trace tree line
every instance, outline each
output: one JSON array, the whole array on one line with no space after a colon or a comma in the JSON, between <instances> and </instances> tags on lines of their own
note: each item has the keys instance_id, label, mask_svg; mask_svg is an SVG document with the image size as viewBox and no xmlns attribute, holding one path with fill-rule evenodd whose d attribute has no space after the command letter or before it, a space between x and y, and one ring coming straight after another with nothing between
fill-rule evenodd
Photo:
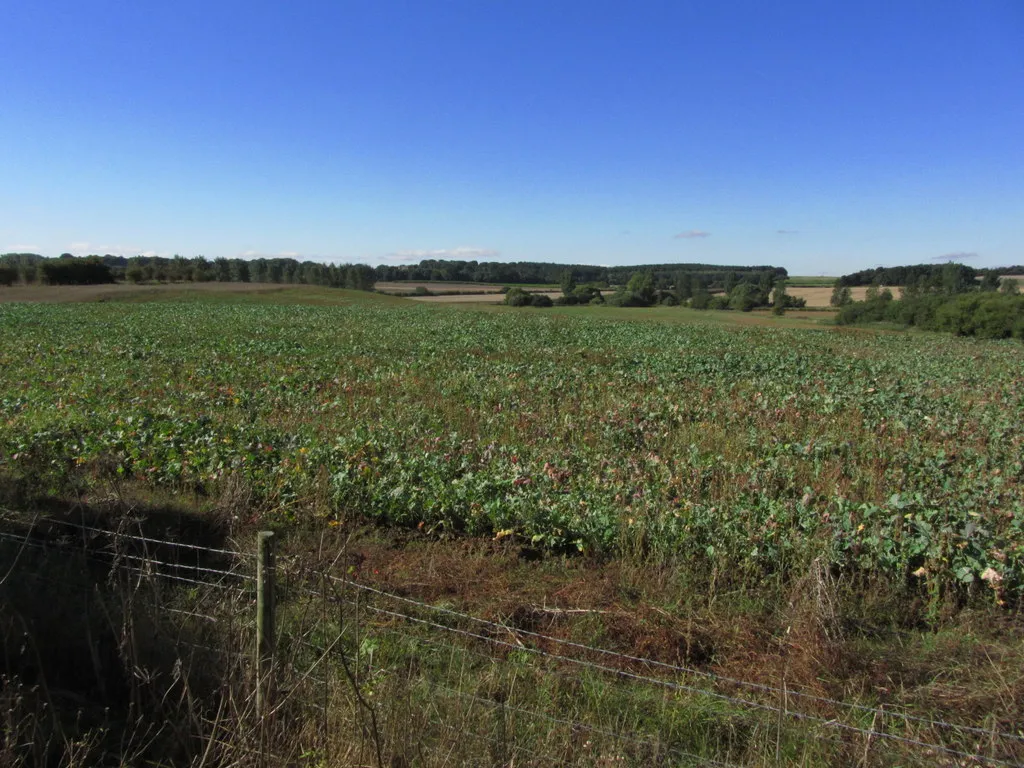
<instances>
[{"instance_id":1,"label":"tree line","mask_svg":"<svg viewBox=\"0 0 1024 768\"><path fill-rule=\"evenodd\" d=\"M870 286L863 301L852 301L849 285L844 285L841 277L834 285L831 303L839 309L836 322L843 325L884 322L981 338L1011 338L1024 339L1024 301L1017 279L1000 277L1001 272L1022 270L1019 266L1000 269L976 270L953 263L940 266L936 274L926 273L907 273L910 281L900 288L900 296L897 300L889 289L876 282Z\"/></svg>"},{"instance_id":2,"label":"tree line","mask_svg":"<svg viewBox=\"0 0 1024 768\"><path fill-rule=\"evenodd\" d=\"M1000 274L1024 274L1024 266L1020 265L992 268L975 268L955 262L937 263L874 268L851 273L837 278L840 286L851 287L877 285L902 286L914 286L922 290L945 290L945 284L955 272L955 279L964 285L969 285L978 280L997 280ZM951 272L950 265L955 268Z\"/></svg>"},{"instance_id":3,"label":"tree line","mask_svg":"<svg viewBox=\"0 0 1024 768\"><path fill-rule=\"evenodd\" d=\"M334 265L288 258L231 259L221 258L209 260L201 256L190 258L100 256L77 257L64 253L58 258L46 258L38 254L10 253L0 255L0 285L10 285L16 282L55 285L77 285L111 283L119 281L134 283L167 282L241 282L315 285L372 291L377 278L373 268L363 264Z\"/></svg>"},{"instance_id":4,"label":"tree line","mask_svg":"<svg viewBox=\"0 0 1024 768\"><path fill-rule=\"evenodd\" d=\"M553 300L542 294L531 294L518 287L511 288L506 295L505 303L512 306L548 307L554 305L603 305L623 307L684 306L704 310L708 309L748 311L759 308L771 307L776 314L783 314L786 309L805 307L805 299L789 296L785 289L785 278L780 278L776 269L769 268L758 271L728 272L723 275L721 286L715 286L716 293L712 295L712 282L702 273L678 270L669 276L649 270L633 272L626 283L608 291L606 284L593 283L577 284L574 269L564 269L559 279L562 295Z\"/></svg>"},{"instance_id":5,"label":"tree line","mask_svg":"<svg viewBox=\"0 0 1024 768\"><path fill-rule=\"evenodd\" d=\"M626 284L636 274L649 272L654 280L672 283L676 274L683 272L700 279L709 290L722 290L729 279L734 283L753 273L771 271L777 278L784 278L788 275L783 267L763 266L742 266L738 267L695 263L622 266L601 266L539 262L489 262L426 259L414 265L382 265L375 268L377 279L382 282L401 281L475 282L512 284L560 284L566 272L570 272L575 283L599 285L604 288Z\"/></svg>"}]
</instances>

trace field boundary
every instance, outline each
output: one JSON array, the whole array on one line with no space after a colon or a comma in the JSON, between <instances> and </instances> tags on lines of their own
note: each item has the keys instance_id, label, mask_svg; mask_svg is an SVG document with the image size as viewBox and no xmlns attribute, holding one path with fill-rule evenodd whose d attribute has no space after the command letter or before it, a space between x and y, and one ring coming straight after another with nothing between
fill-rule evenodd
<instances>
[{"instance_id":1,"label":"field boundary","mask_svg":"<svg viewBox=\"0 0 1024 768\"><path fill-rule=\"evenodd\" d=\"M552 665L539 674L563 675L565 665L613 682L615 686L662 690L661 698L714 714L719 707L745 712L755 720L763 714L781 730L785 721L814 729L816 738L862 739L865 756L873 744L888 743L908 749L921 758L940 754L987 765L1016 765L1024 753L1024 734L953 723L879 706L836 700L785 685L777 687L577 642L423 601L332 573L326 567L316 572L290 573L286 560L274 577L284 604L319 599L322 621L312 620L296 638L291 628L277 627L276 674L287 667L295 677L291 689L310 682L327 688L332 682L323 673L333 658L349 673L348 665L359 661L336 655L353 629L359 650L367 646L368 638L394 634L435 646L443 652L469 651L501 669L513 655ZM239 616L242 625L255 625L256 554L242 549L209 547L59 519L32 520L27 526L9 510L0 510L0 543L18 547L1 583L11 576L22 560L47 551L82 547L87 559L142 580L165 580L195 589L228 593L251 611L249 620ZM735 763L662 743L657 735L605 728L554 713L521 708L519 714L560 723L575 731L593 732L618 743L641 743L656 753L726 767ZM515 708L505 702L433 681L450 694L488 707ZM216 624L220 619L208 611L156 606L181 619ZM220 654L223 648L184 641L182 647ZM285 649L298 647L313 652L304 664ZM203 556L229 559L226 566L201 565ZM324 619L336 609L345 613L336 627ZM52 535L54 527L68 530L66 537ZM275 713L284 705L279 699L269 705ZM427 632L426 638L413 635L412 628ZM372 654L366 677L374 676ZM49 528L49 536L41 534L40 523ZM438 721L442 730L456 726ZM150 549L165 553L157 558ZM251 634L246 628L243 645Z\"/></svg>"}]
</instances>

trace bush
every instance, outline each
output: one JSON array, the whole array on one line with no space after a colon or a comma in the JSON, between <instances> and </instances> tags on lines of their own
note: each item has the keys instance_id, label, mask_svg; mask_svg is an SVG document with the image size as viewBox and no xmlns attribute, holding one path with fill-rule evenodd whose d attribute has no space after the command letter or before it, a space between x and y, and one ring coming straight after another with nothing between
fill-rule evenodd
<instances>
[{"instance_id":1,"label":"bush","mask_svg":"<svg viewBox=\"0 0 1024 768\"><path fill-rule=\"evenodd\" d=\"M551 298L545 294L533 294L530 300L530 305L534 307L539 307L544 308L553 306L553 302Z\"/></svg>"},{"instance_id":2,"label":"bush","mask_svg":"<svg viewBox=\"0 0 1024 768\"><path fill-rule=\"evenodd\" d=\"M5 286L10 286L17 280L18 274L17 270L11 267L3 265L0 265L0 285Z\"/></svg>"},{"instance_id":3,"label":"bush","mask_svg":"<svg viewBox=\"0 0 1024 768\"><path fill-rule=\"evenodd\" d=\"M518 287L513 287L505 294L505 304L509 306L520 307L529 305L531 301L531 297L522 289Z\"/></svg>"},{"instance_id":4,"label":"bush","mask_svg":"<svg viewBox=\"0 0 1024 768\"><path fill-rule=\"evenodd\" d=\"M884 320L927 330L944 331L958 335L992 339L1007 338L1024 338L1024 297L977 291L972 293L952 295L938 293L908 296L895 302L885 291L875 300L851 303L841 308L836 321L840 324L849 324L875 322Z\"/></svg>"},{"instance_id":5,"label":"bush","mask_svg":"<svg viewBox=\"0 0 1024 768\"><path fill-rule=\"evenodd\" d=\"M611 306L622 307L645 307L649 306L649 302L642 297L641 295L625 289L620 289L613 294L605 302Z\"/></svg>"},{"instance_id":6,"label":"bush","mask_svg":"<svg viewBox=\"0 0 1024 768\"><path fill-rule=\"evenodd\" d=\"M690 307L694 309L705 310L709 308L711 298L710 294L703 290L695 292L690 302Z\"/></svg>"},{"instance_id":7,"label":"bush","mask_svg":"<svg viewBox=\"0 0 1024 768\"><path fill-rule=\"evenodd\" d=\"M728 298L728 306L733 309L745 312L748 312L759 306L767 304L767 296L756 286L750 283L740 283L733 290Z\"/></svg>"},{"instance_id":8,"label":"bush","mask_svg":"<svg viewBox=\"0 0 1024 768\"><path fill-rule=\"evenodd\" d=\"M604 300L599 289L595 286L591 285L585 285L576 287L572 294L572 298L579 304L588 304L594 302L595 299L600 299L600 303L604 303Z\"/></svg>"},{"instance_id":9,"label":"bush","mask_svg":"<svg viewBox=\"0 0 1024 768\"><path fill-rule=\"evenodd\" d=\"M51 285L83 285L113 283L114 277L110 268L96 257L83 258L67 257L68 258L48 259L39 263L37 271L39 282Z\"/></svg>"}]
</instances>

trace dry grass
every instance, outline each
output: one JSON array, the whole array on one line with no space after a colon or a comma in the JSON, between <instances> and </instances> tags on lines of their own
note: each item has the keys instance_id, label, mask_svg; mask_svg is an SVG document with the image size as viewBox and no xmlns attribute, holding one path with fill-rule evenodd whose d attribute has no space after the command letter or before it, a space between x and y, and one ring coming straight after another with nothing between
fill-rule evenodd
<instances>
[{"instance_id":1,"label":"dry grass","mask_svg":"<svg viewBox=\"0 0 1024 768\"><path fill-rule=\"evenodd\" d=\"M498 304L505 302L505 295L500 293L487 293L489 294L419 296L409 297L416 301L435 303L475 303ZM563 295L561 291L528 291L528 293L535 293L547 296L553 300Z\"/></svg>"},{"instance_id":2,"label":"dry grass","mask_svg":"<svg viewBox=\"0 0 1024 768\"><path fill-rule=\"evenodd\" d=\"M829 307L833 289L829 287L795 287L787 289L787 293L792 296L806 299L808 307ZM863 301L869 288L865 286L851 287L852 298L856 301ZM899 294L899 288L895 286L882 286L888 288L896 298Z\"/></svg>"},{"instance_id":3,"label":"dry grass","mask_svg":"<svg viewBox=\"0 0 1024 768\"><path fill-rule=\"evenodd\" d=\"M502 286L500 285L465 282L425 281L395 281L389 282L383 281L375 283L375 290L384 293L408 293L420 288L435 292L467 292L490 293L500 293Z\"/></svg>"},{"instance_id":4,"label":"dry grass","mask_svg":"<svg viewBox=\"0 0 1024 768\"><path fill-rule=\"evenodd\" d=\"M67 303L150 298L158 298L169 295L185 293L200 294L226 294L269 293L287 290L293 285L247 283L205 282L138 285L124 283L78 286L20 285L0 288L0 303L15 302Z\"/></svg>"}]
</instances>

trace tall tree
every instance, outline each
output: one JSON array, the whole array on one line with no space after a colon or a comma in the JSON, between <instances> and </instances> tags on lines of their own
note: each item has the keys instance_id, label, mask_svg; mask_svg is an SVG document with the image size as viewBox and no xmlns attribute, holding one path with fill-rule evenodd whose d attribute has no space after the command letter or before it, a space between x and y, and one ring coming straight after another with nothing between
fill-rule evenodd
<instances>
[{"instance_id":1,"label":"tall tree","mask_svg":"<svg viewBox=\"0 0 1024 768\"><path fill-rule=\"evenodd\" d=\"M576 284L572 269L567 269L562 272L560 283L562 292L564 296L571 296L576 287Z\"/></svg>"}]
</instances>

